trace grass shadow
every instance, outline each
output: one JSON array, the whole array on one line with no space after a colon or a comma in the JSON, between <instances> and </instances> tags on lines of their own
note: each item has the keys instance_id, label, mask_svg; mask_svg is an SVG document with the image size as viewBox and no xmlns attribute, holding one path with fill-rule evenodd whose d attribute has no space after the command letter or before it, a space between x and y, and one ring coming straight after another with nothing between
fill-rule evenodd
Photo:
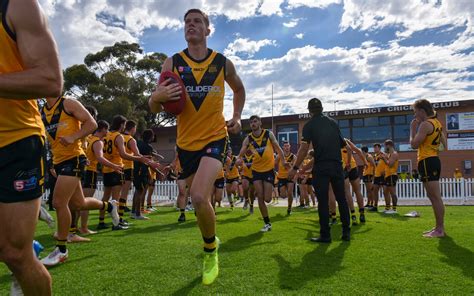
<instances>
[{"instance_id":1,"label":"grass shadow","mask_svg":"<svg viewBox=\"0 0 474 296\"><path fill-rule=\"evenodd\" d=\"M406 217L404 215L398 214L388 215L390 214L385 214L382 212L378 212L374 214L378 214L381 217L385 218L398 220L401 221L406 221L412 219L414 218Z\"/></svg>"},{"instance_id":2,"label":"grass shadow","mask_svg":"<svg viewBox=\"0 0 474 296\"><path fill-rule=\"evenodd\" d=\"M445 257L440 259L441 261L456 268L460 268L465 276L474 279L474 274L473 270L474 266L474 252L455 243L451 237L447 236L439 239L439 244L438 249Z\"/></svg>"},{"instance_id":3,"label":"grass shadow","mask_svg":"<svg viewBox=\"0 0 474 296\"><path fill-rule=\"evenodd\" d=\"M257 243L264 236L264 232L256 232L250 234L246 236L242 236L231 238L233 239L228 240L219 247L219 252L233 252L242 251L255 246L271 244L276 244L280 241L276 241Z\"/></svg>"},{"instance_id":4,"label":"grass shadow","mask_svg":"<svg viewBox=\"0 0 474 296\"><path fill-rule=\"evenodd\" d=\"M181 288L170 295L177 296L186 295L190 294L193 289L201 282L201 278L202 277L198 276L190 282L185 286Z\"/></svg>"},{"instance_id":5,"label":"grass shadow","mask_svg":"<svg viewBox=\"0 0 474 296\"><path fill-rule=\"evenodd\" d=\"M286 290L298 290L304 287L308 282L318 279L322 279L331 277L345 268L342 265L345 252L350 245L350 242L341 242L337 247L330 249L331 244L320 244L312 251L304 255L299 265L294 267L285 259L280 254L271 256L275 259L279 266L279 275L280 288Z\"/></svg>"}]
</instances>

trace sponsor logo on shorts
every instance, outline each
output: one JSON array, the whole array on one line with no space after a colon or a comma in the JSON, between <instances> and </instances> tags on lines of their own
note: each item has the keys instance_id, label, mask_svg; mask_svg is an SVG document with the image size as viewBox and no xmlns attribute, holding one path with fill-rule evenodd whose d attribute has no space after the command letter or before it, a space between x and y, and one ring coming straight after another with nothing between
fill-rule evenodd
<instances>
[{"instance_id":1,"label":"sponsor logo on shorts","mask_svg":"<svg viewBox=\"0 0 474 296\"><path fill-rule=\"evenodd\" d=\"M207 147L206 154L216 154L216 155L220 154L220 149L218 148L209 147L208 149Z\"/></svg>"},{"instance_id":2,"label":"sponsor logo on shorts","mask_svg":"<svg viewBox=\"0 0 474 296\"><path fill-rule=\"evenodd\" d=\"M13 183L14 189L19 192L27 191L35 189L37 186L37 180L38 180L36 176L32 176L31 178L23 180L15 180Z\"/></svg>"}]
</instances>

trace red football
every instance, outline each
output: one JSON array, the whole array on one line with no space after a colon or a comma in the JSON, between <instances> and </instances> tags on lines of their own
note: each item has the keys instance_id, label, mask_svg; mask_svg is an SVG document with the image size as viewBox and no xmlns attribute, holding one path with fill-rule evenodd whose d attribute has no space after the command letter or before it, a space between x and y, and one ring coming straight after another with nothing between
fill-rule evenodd
<instances>
[{"instance_id":1,"label":"red football","mask_svg":"<svg viewBox=\"0 0 474 296\"><path fill-rule=\"evenodd\" d=\"M180 85L181 89L181 95L179 100L166 102L162 104L165 111L169 113L171 113L175 115L179 115L183 110L185 106L186 100L186 92L185 87L181 79L176 73L169 71L166 71L162 72L159 78L158 83L159 84L168 79L171 79L172 83L177 83Z\"/></svg>"}]
</instances>

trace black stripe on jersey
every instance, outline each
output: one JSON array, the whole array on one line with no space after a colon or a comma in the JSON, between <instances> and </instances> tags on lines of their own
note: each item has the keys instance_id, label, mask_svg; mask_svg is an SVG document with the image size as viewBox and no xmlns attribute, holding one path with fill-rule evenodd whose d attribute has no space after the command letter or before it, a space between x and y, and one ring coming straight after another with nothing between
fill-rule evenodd
<instances>
[{"instance_id":1,"label":"black stripe on jersey","mask_svg":"<svg viewBox=\"0 0 474 296\"><path fill-rule=\"evenodd\" d=\"M267 146L267 144L269 137L269 132L268 130L264 130L264 134L262 140L261 145L258 145L258 144L252 135L253 134L249 134L249 142L255 149L260 156L261 157L262 157Z\"/></svg>"},{"instance_id":2,"label":"black stripe on jersey","mask_svg":"<svg viewBox=\"0 0 474 296\"><path fill-rule=\"evenodd\" d=\"M15 41L16 41L16 35L11 29L8 25L6 18L7 11L9 2L9 0L0 0L0 15L3 26L8 35Z\"/></svg>"},{"instance_id":3,"label":"black stripe on jersey","mask_svg":"<svg viewBox=\"0 0 474 296\"><path fill-rule=\"evenodd\" d=\"M234 167L237 160L237 157L236 156L232 156L231 164L230 164L229 168L231 171Z\"/></svg>"},{"instance_id":4,"label":"black stripe on jersey","mask_svg":"<svg viewBox=\"0 0 474 296\"><path fill-rule=\"evenodd\" d=\"M57 139L56 138L56 135L59 124L60 119L63 109L64 111L63 101L64 103L64 98L59 98L59 103L55 109L51 118L51 121L48 122L46 115L44 111L44 108L47 108L47 103L43 108L41 114L42 116L42 120L46 130L53 140Z\"/></svg>"},{"instance_id":5,"label":"black stripe on jersey","mask_svg":"<svg viewBox=\"0 0 474 296\"><path fill-rule=\"evenodd\" d=\"M246 168L250 168L252 166L253 160L253 155L249 157L245 156L244 159L244 164L248 167Z\"/></svg>"},{"instance_id":6,"label":"black stripe on jersey","mask_svg":"<svg viewBox=\"0 0 474 296\"><path fill-rule=\"evenodd\" d=\"M213 86L219 74L225 65L226 59L222 54L218 53L217 54L209 65L208 68L202 78L200 83L197 83L192 71L180 72L178 71L184 84L187 88L189 86L195 88L199 86ZM200 108L204 101L207 96L207 92L201 92L189 93L188 91L189 96L194 107L197 112ZM174 70L178 70L179 67L190 68L190 67L179 53L173 56L173 66Z\"/></svg>"}]
</instances>

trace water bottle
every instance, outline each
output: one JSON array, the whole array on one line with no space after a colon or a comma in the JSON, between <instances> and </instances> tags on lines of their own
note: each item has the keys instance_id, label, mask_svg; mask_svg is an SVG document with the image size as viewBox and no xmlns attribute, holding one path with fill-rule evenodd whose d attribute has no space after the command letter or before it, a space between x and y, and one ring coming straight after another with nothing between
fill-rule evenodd
<instances>
[{"instance_id":1,"label":"water bottle","mask_svg":"<svg viewBox=\"0 0 474 296\"><path fill-rule=\"evenodd\" d=\"M39 258L40 253L44 250L44 248L38 241L34 240L33 243L33 250L36 257Z\"/></svg>"}]
</instances>

